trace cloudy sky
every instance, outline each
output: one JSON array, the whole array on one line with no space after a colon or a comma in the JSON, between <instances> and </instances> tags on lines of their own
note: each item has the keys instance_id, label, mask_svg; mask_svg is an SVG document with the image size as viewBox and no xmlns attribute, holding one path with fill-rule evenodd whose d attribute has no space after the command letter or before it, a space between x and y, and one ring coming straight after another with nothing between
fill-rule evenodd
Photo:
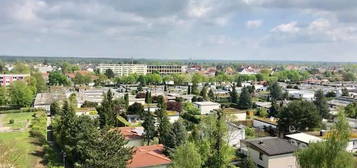
<instances>
[{"instance_id":1,"label":"cloudy sky","mask_svg":"<svg viewBox=\"0 0 357 168\"><path fill-rule=\"evenodd\" d=\"M0 55L53 56L104 57L179 59L207 59L262 60L291 60L314 61L357 61L357 0L351 0L0 0Z\"/></svg>"}]
</instances>

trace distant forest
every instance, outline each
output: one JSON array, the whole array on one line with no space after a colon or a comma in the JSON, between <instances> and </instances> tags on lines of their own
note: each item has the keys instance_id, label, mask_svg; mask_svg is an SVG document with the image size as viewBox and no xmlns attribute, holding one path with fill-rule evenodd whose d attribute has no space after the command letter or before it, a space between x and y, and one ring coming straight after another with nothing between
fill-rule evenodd
<instances>
[{"instance_id":1,"label":"distant forest","mask_svg":"<svg viewBox=\"0 0 357 168\"><path fill-rule=\"evenodd\" d=\"M42 63L46 62L51 64L65 61L70 63L77 64L75 63L88 64L111 63L123 64L127 63L155 65L156 64L168 64L166 65L175 64L193 65L197 64L202 65L227 65L234 64L249 65L253 64L258 65L280 65L284 64L297 65L322 66L326 65L330 66L332 65L355 64L351 62L316 62L294 61L287 61L273 60L269 61L259 60L200 60L184 59L180 60L176 59L147 59L141 58L137 59L127 58L104 58L82 57L56 57L34 56L0 56L0 61L7 62L28 62L35 63L33 62Z\"/></svg>"}]
</instances>

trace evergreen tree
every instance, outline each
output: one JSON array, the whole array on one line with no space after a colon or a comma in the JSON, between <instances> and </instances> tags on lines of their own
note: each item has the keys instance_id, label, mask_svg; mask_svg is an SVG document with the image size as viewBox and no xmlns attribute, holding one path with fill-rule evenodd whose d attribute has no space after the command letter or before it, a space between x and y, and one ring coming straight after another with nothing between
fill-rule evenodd
<instances>
[{"instance_id":1,"label":"evergreen tree","mask_svg":"<svg viewBox=\"0 0 357 168\"><path fill-rule=\"evenodd\" d=\"M53 116L57 115L61 113L61 109L58 101L53 102L50 106L50 114Z\"/></svg>"},{"instance_id":2,"label":"evergreen tree","mask_svg":"<svg viewBox=\"0 0 357 168\"><path fill-rule=\"evenodd\" d=\"M129 94L127 92L124 96L124 98L126 106L127 108L129 105Z\"/></svg>"},{"instance_id":3,"label":"evergreen tree","mask_svg":"<svg viewBox=\"0 0 357 168\"><path fill-rule=\"evenodd\" d=\"M92 167L118 168L122 168L127 167L127 163L132 157L132 148L127 146L127 142L123 136L115 131L107 131L105 130L101 132L100 136L96 138L87 146L86 151L87 157L84 164L84 167Z\"/></svg>"},{"instance_id":4,"label":"evergreen tree","mask_svg":"<svg viewBox=\"0 0 357 168\"><path fill-rule=\"evenodd\" d=\"M316 106L318 110L321 117L322 118L329 118L329 108L327 100L325 96L324 95L322 90L319 90L315 92L315 99L314 103Z\"/></svg>"},{"instance_id":5,"label":"evergreen tree","mask_svg":"<svg viewBox=\"0 0 357 168\"><path fill-rule=\"evenodd\" d=\"M191 86L189 84L188 87L187 94L191 94Z\"/></svg>"},{"instance_id":6,"label":"evergreen tree","mask_svg":"<svg viewBox=\"0 0 357 168\"><path fill-rule=\"evenodd\" d=\"M270 96L272 100L281 100L282 96L283 95L282 90L280 86L277 82L273 82L268 88L268 89L270 92Z\"/></svg>"},{"instance_id":7,"label":"evergreen tree","mask_svg":"<svg viewBox=\"0 0 357 168\"><path fill-rule=\"evenodd\" d=\"M187 138L187 132L185 127L182 121L183 120L180 120L176 121L173 125L173 129L172 127L174 134L175 132L175 139L176 137L175 142L176 144L175 145L176 147L181 145L185 143Z\"/></svg>"},{"instance_id":8,"label":"evergreen tree","mask_svg":"<svg viewBox=\"0 0 357 168\"><path fill-rule=\"evenodd\" d=\"M104 72L105 77L106 75L108 79L111 79L115 77L115 75L112 69L106 69L105 74Z\"/></svg>"},{"instance_id":9,"label":"evergreen tree","mask_svg":"<svg viewBox=\"0 0 357 168\"><path fill-rule=\"evenodd\" d=\"M118 122L117 115L114 104L113 97L114 96L110 89L109 89L107 93L105 94L102 102L101 105L96 108L99 116L99 120L100 126L101 128L108 127L113 127L117 126Z\"/></svg>"},{"instance_id":10,"label":"evergreen tree","mask_svg":"<svg viewBox=\"0 0 357 168\"><path fill-rule=\"evenodd\" d=\"M342 96L349 96L349 92L347 88L343 88L342 91Z\"/></svg>"},{"instance_id":11,"label":"evergreen tree","mask_svg":"<svg viewBox=\"0 0 357 168\"><path fill-rule=\"evenodd\" d=\"M192 86L191 93L197 95L199 94L198 85L196 82L193 82Z\"/></svg>"},{"instance_id":12,"label":"evergreen tree","mask_svg":"<svg viewBox=\"0 0 357 168\"><path fill-rule=\"evenodd\" d=\"M306 101L298 100L290 102L286 107L282 109L278 116L279 120L278 121L278 126L280 130L284 133L286 133L294 131L306 131L306 129L311 129L315 128L320 125L321 119L319 113L316 107L313 103Z\"/></svg>"},{"instance_id":13,"label":"evergreen tree","mask_svg":"<svg viewBox=\"0 0 357 168\"><path fill-rule=\"evenodd\" d=\"M149 91L147 91L145 97L145 103L149 104L153 103L152 102L151 92Z\"/></svg>"},{"instance_id":14,"label":"evergreen tree","mask_svg":"<svg viewBox=\"0 0 357 168\"><path fill-rule=\"evenodd\" d=\"M171 131L172 127L171 123L170 123L165 109L160 109L155 112L157 117L157 121L159 125L158 124L158 129L159 143L164 145L170 143L168 139L167 138L171 135L169 135Z\"/></svg>"},{"instance_id":15,"label":"evergreen tree","mask_svg":"<svg viewBox=\"0 0 357 168\"><path fill-rule=\"evenodd\" d=\"M211 101L215 100L215 96L213 91L211 88L208 94L208 96Z\"/></svg>"},{"instance_id":16,"label":"evergreen tree","mask_svg":"<svg viewBox=\"0 0 357 168\"><path fill-rule=\"evenodd\" d=\"M150 140L151 142L157 134L155 127L155 119L153 115L149 112L144 116L144 123L143 121L142 125L144 129L144 137L147 142L147 146L148 145L150 144Z\"/></svg>"},{"instance_id":17,"label":"evergreen tree","mask_svg":"<svg viewBox=\"0 0 357 168\"><path fill-rule=\"evenodd\" d=\"M247 88L245 87L241 89L243 90L242 91L239 98L238 107L241 109L248 109L252 107L252 103L251 96Z\"/></svg>"},{"instance_id":18,"label":"evergreen tree","mask_svg":"<svg viewBox=\"0 0 357 168\"><path fill-rule=\"evenodd\" d=\"M232 87L232 91L230 93L230 99L232 103L238 103L238 94L236 90L236 86L234 84Z\"/></svg>"},{"instance_id":19,"label":"evergreen tree","mask_svg":"<svg viewBox=\"0 0 357 168\"><path fill-rule=\"evenodd\" d=\"M279 103L278 105L276 101L272 101L271 103L271 107L269 108L268 115L270 117L274 117L276 118L278 116L280 109Z\"/></svg>"},{"instance_id":20,"label":"evergreen tree","mask_svg":"<svg viewBox=\"0 0 357 168\"><path fill-rule=\"evenodd\" d=\"M207 87L208 86L204 86L201 91L200 95L200 97L201 95L204 100L208 100Z\"/></svg>"}]
</instances>

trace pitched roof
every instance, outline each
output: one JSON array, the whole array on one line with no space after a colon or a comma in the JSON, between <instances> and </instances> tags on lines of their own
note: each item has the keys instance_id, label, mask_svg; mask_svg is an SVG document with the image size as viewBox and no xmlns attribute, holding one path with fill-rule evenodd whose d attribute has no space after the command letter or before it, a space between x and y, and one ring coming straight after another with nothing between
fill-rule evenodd
<instances>
[{"instance_id":1,"label":"pitched roof","mask_svg":"<svg viewBox=\"0 0 357 168\"><path fill-rule=\"evenodd\" d=\"M164 148L165 147L161 144L157 145L145 146L142 146L135 148L132 160L129 162L128 167L131 168L140 168L152 166L167 165L171 163L171 160L163 154Z\"/></svg>"},{"instance_id":2,"label":"pitched roof","mask_svg":"<svg viewBox=\"0 0 357 168\"><path fill-rule=\"evenodd\" d=\"M129 140L136 139L141 139L143 138L142 134L143 135L144 128L142 127L120 127L116 128L117 131L121 131L120 132L125 138L125 139Z\"/></svg>"},{"instance_id":3,"label":"pitched roof","mask_svg":"<svg viewBox=\"0 0 357 168\"><path fill-rule=\"evenodd\" d=\"M250 147L260 151L270 156L277 155L292 153L296 151L297 149L297 147L291 144L286 140L276 137L262 137L264 138L259 138L242 141Z\"/></svg>"}]
</instances>

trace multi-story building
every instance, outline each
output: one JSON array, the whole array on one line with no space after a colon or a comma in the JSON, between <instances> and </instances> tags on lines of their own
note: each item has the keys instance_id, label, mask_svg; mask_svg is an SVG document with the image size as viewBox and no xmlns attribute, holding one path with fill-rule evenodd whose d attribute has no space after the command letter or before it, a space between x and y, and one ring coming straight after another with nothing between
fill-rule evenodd
<instances>
[{"instance_id":1,"label":"multi-story building","mask_svg":"<svg viewBox=\"0 0 357 168\"><path fill-rule=\"evenodd\" d=\"M169 74L178 73L182 73L186 72L187 67L186 66L176 65L148 65L147 68L148 73L159 72L161 74Z\"/></svg>"},{"instance_id":2,"label":"multi-story building","mask_svg":"<svg viewBox=\"0 0 357 168\"><path fill-rule=\"evenodd\" d=\"M137 73L135 74L142 75L146 75L147 73L147 65L143 64L99 64L98 68L101 74L102 73L106 73L104 72L108 69L111 69L114 73L115 74L119 76L127 76L130 74Z\"/></svg>"},{"instance_id":3,"label":"multi-story building","mask_svg":"<svg viewBox=\"0 0 357 168\"><path fill-rule=\"evenodd\" d=\"M30 74L0 74L0 85L3 86L7 86L11 84L12 83L17 80L21 80L25 79L25 78L30 76Z\"/></svg>"}]
</instances>

